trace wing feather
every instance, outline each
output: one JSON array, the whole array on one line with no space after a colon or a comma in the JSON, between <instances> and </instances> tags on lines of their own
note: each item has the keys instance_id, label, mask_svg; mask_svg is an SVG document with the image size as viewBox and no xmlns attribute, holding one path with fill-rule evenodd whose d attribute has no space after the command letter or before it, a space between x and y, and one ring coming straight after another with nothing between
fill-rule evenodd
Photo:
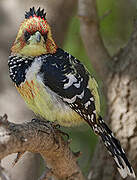
<instances>
[{"instance_id":1,"label":"wing feather","mask_svg":"<svg viewBox=\"0 0 137 180\"><path fill-rule=\"evenodd\" d=\"M85 120L90 124L92 123L96 123L96 109L97 109L98 113L100 108L95 107L97 106L95 105L99 105L99 100L97 88L97 85L94 79L90 77L89 73L84 66L80 62L80 61L75 58L68 53L62 50L63 49L58 49L57 53L53 55L46 56L46 59L43 55L43 61L41 69L39 73L43 78L45 86L49 88L54 92L59 95L63 102L67 104L75 111ZM97 98L97 104L95 102Z\"/></svg>"}]
</instances>

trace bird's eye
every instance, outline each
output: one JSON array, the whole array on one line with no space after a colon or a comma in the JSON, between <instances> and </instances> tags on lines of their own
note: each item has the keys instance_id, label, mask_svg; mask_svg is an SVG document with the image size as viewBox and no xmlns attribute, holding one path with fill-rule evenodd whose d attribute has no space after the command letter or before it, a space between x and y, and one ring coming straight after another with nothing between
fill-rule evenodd
<instances>
[{"instance_id":1,"label":"bird's eye","mask_svg":"<svg viewBox=\"0 0 137 180\"><path fill-rule=\"evenodd\" d=\"M25 31L24 36L25 41L28 41L29 37L30 39L31 34L27 31Z\"/></svg>"},{"instance_id":2,"label":"bird's eye","mask_svg":"<svg viewBox=\"0 0 137 180\"><path fill-rule=\"evenodd\" d=\"M46 32L43 36L46 43L47 38L47 34Z\"/></svg>"}]
</instances>

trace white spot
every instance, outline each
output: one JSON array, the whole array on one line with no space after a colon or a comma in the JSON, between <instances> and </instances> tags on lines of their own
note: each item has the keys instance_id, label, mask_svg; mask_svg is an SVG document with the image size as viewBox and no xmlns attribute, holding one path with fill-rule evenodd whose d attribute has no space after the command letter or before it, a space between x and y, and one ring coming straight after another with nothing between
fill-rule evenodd
<instances>
[{"instance_id":1,"label":"white spot","mask_svg":"<svg viewBox=\"0 0 137 180\"><path fill-rule=\"evenodd\" d=\"M93 127L93 130L98 133L99 132L97 128Z\"/></svg>"},{"instance_id":2,"label":"white spot","mask_svg":"<svg viewBox=\"0 0 137 180\"><path fill-rule=\"evenodd\" d=\"M99 127L98 126L98 130L103 133L102 129Z\"/></svg>"},{"instance_id":3,"label":"white spot","mask_svg":"<svg viewBox=\"0 0 137 180\"><path fill-rule=\"evenodd\" d=\"M20 58L22 59L17 59L17 62L21 62L25 60L26 59Z\"/></svg>"},{"instance_id":4,"label":"white spot","mask_svg":"<svg viewBox=\"0 0 137 180\"><path fill-rule=\"evenodd\" d=\"M99 123L104 123L104 120L102 119L98 120L101 122Z\"/></svg>"},{"instance_id":5,"label":"white spot","mask_svg":"<svg viewBox=\"0 0 137 180\"><path fill-rule=\"evenodd\" d=\"M81 99L82 99L84 95L84 91L79 95L77 95L70 99L68 98L63 98L64 101L68 103L70 103L70 104L75 102L77 97Z\"/></svg>"},{"instance_id":6,"label":"white spot","mask_svg":"<svg viewBox=\"0 0 137 180\"><path fill-rule=\"evenodd\" d=\"M84 96L84 89L83 92L79 95L75 95L79 98L82 99Z\"/></svg>"},{"instance_id":7,"label":"white spot","mask_svg":"<svg viewBox=\"0 0 137 180\"><path fill-rule=\"evenodd\" d=\"M59 59L63 59L63 56L60 56Z\"/></svg>"},{"instance_id":8,"label":"white spot","mask_svg":"<svg viewBox=\"0 0 137 180\"><path fill-rule=\"evenodd\" d=\"M58 65L55 63L51 65L56 66L54 67L58 68Z\"/></svg>"},{"instance_id":9,"label":"white spot","mask_svg":"<svg viewBox=\"0 0 137 180\"><path fill-rule=\"evenodd\" d=\"M68 83L64 84L64 89L66 89L71 86L74 82L77 82L77 80L74 75L70 74L66 75L66 76L69 81Z\"/></svg>"},{"instance_id":10,"label":"white spot","mask_svg":"<svg viewBox=\"0 0 137 180\"><path fill-rule=\"evenodd\" d=\"M123 153L125 153L122 147L121 149Z\"/></svg>"},{"instance_id":11,"label":"white spot","mask_svg":"<svg viewBox=\"0 0 137 180\"><path fill-rule=\"evenodd\" d=\"M120 160L121 160L124 167L124 168L120 165L116 156L114 158L115 161L119 167L120 168L117 167L120 174L123 178L126 178L127 176L128 175L133 177L134 179L136 177L134 172L131 166L132 172L133 173L131 173L129 168L126 164L122 157L119 155Z\"/></svg>"},{"instance_id":12,"label":"white spot","mask_svg":"<svg viewBox=\"0 0 137 180\"><path fill-rule=\"evenodd\" d=\"M68 98L63 98L64 101L70 103L70 104L75 102L76 100L76 96L74 96L74 97L70 99Z\"/></svg>"},{"instance_id":13,"label":"white spot","mask_svg":"<svg viewBox=\"0 0 137 180\"><path fill-rule=\"evenodd\" d=\"M85 108L87 108L91 103L91 101L87 101L85 104Z\"/></svg>"},{"instance_id":14,"label":"white spot","mask_svg":"<svg viewBox=\"0 0 137 180\"><path fill-rule=\"evenodd\" d=\"M107 141L105 141L104 144L107 148L108 146Z\"/></svg>"},{"instance_id":15,"label":"white spot","mask_svg":"<svg viewBox=\"0 0 137 180\"><path fill-rule=\"evenodd\" d=\"M96 114L96 110L94 110L93 113Z\"/></svg>"},{"instance_id":16,"label":"white spot","mask_svg":"<svg viewBox=\"0 0 137 180\"><path fill-rule=\"evenodd\" d=\"M90 101L94 101L94 98L92 97L91 96Z\"/></svg>"},{"instance_id":17,"label":"white spot","mask_svg":"<svg viewBox=\"0 0 137 180\"><path fill-rule=\"evenodd\" d=\"M110 146L111 145L109 141L107 141L107 145Z\"/></svg>"},{"instance_id":18,"label":"white spot","mask_svg":"<svg viewBox=\"0 0 137 180\"><path fill-rule=\"evenodd\" d=\"M84 113L83 115L86 120L87 117Z\"/></svg>"},{"instance_id":19,"label":"white spot","mask_svg":"<svg viewBox=\"0 0 137 180\"><path fill-rule=\"evenodd\" d=\"M113 131L111 134L112 137L114 137Z\"/></svg>"},{"instance_id":20,"label":"white spot","mask_svg":"<svg viewBox=\"0 0 137 180\"><path fill-rule=\"evenodd\" d=\"M119 162L116 156L115 155L114 159L116 163L119 167L120 168L117 167L118 170L120 174L123 178L126 178L127 176L127 171L125 167L126 166L124 166L124 170L119 163ZM122 160L121 156L120 159ZM122 163L124 165L125 165L125 162L124 164Z\"/></svg>"},{"instance_id":21,"label":"white spot","mask_svg":"<svg viewBox=\"0 0 137 180\"><path fill-rule=\"evenodd\" d=\"M16 65L9 67L12 69L18 66Z\"/></svg>"},{"instance_id":22,"label":"white spot","mask_svg":"<svg viewBox=\"0 0 137 180\"><path fill-rule=\"evenodd\" d=\"M91 118L92 123L93 121L94 115L92 113Z\"/></svg>"},{"instance_id":23,"label":"white spot","mask_svg":"<svg viewBox=\"0 0 137 180\"><path fill-rule=\"evenodd\" d=\"M74 86L77 88L79 88L81 83L80 80L78 83L74 83Z\"/></svg>"}]
</instances>

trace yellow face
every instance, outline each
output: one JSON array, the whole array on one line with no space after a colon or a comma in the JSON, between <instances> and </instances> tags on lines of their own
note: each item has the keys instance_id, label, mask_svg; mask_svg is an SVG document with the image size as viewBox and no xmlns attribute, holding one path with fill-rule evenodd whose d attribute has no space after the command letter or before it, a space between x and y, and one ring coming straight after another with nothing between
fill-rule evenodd
<instances>
[{"instance_id":1,"label":"yellow face","mask_svg":"<svg viewBox=\"0 0 137 180\"><path fill-rule=\"evenodd\" d=\"M11 49L12 52L16 54L19 54L25 56L38 56L42 54L55 53L57 48L57 47L53 39L52 38L50 27L45 19L38 17L34 16L36 17L30 17L29 19L25 19L23 23L22 23L20 27L15 41Z\"/></svg>"}]
</instances>

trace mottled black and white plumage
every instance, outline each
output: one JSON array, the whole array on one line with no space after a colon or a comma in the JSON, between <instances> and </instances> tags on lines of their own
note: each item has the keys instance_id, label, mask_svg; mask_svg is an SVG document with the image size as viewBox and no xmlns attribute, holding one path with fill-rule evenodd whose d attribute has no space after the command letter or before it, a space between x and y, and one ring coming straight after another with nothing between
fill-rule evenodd
<instances>
[{"instance_id":1,"label":"mottled black and white plumage","mask_svg":"<svg viewBox=\"0 0 137 180\"><path fill-rule=\"evenodd\" d=\"M67 104L81 116L87 121L92 119L92 121L96 121L96 117L94 98L88 86L89 76L90 78L89 74L81 63L77 59L60 49L58 49L57 53L53 55L48 55L45 60L45 56L39 73L39 74L42 78L44 82L44 84L54 92L59 95L63 102Z\"/></svg>"},{"instance_id":2,"label":"mottled black and white plumage","mask_svg":"<svg viewBox=\"0 0 137 180\"><path fill-rule=\"evenodd\" d=\"M92 90L89 84L90 75L83 65L75 58L63 50L58 48L56 53L51 55L52 54L43 55L34 58L30 57L28 58L24 57L24 59L18 56L12 55L9 58L9 68L10 76L14 83L19 86L27 80L27 75L32 71L31 67L35 64L35 66L39 67L36 73L37 78L44 84L45 88L51 89L49 90L54 93L54 98L58 99L59 103L69 107L78 114L84 120L90 125L94 132L100 136L104 143L106 147L114 159L116 163L118 170L124 179L128 174L134 177L135 176L132 168L129 163L123 150L120 145L120 143L114 136L110 130L96 111L95 101L96 97L92 94ZM56 98L55 96L56 93Z\"/></svg>"},{"instance_id":3,"label":"mottled black and white plumage","mask_svg":"<svg viewBox=\"0 0 137 180\"><path fill-rule=\"evenodd\" d=\"M18 56L13 55L9 56L8 67L9 65L9 73L10 77L14 83L18 86L23 82L25 81L26 70L31 66L32 62L32 58L25 57L25 58L20 57Z\"/></svg>"}]
</instances>

